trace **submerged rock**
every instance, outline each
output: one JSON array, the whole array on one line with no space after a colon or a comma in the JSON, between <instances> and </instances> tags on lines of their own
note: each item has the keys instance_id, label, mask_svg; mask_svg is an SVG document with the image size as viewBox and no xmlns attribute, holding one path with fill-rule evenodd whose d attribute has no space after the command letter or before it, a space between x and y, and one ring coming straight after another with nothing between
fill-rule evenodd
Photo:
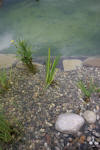
<instances>
[{"instance_id":1,"label":"submerged rock","mask_svg":"<svg viewBox=\"0 0 100 150\"><path fill-rule=\"evenodd\" d=\"M76 114L72 113L66 113L59 115L55 124L56 131L57 130L61 132L66 133L68 132L69 133L75 133L83 126L84 122L84 121L83 117L80 116Z\"/></svg>"},{"instance_id":2,"label":"submerged rock","mask_svg":"<svg viewBox=\"0 0 100 150\"><path fill-rule=\"evenodd\" d=\"M85 111L83 115L85 119L88 123L95 123L96 121L96 113L92 111L86 110L88 111Z\"/></svg>"}]
</instances>

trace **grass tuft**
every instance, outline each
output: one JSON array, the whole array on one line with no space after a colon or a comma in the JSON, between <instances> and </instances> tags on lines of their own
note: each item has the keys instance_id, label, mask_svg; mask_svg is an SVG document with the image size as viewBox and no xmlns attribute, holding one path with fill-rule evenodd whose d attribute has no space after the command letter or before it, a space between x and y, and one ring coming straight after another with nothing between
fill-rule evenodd
<instances>
[{"instance_id":1,"label":"grass tuft","mask_svg":"<svg viewBox=\"0 0 100 150\"><path fill-rule=\"evenodd\" d=\"M51 85L54 80L54 76L56 72L56 67L59 61L59 56L56 57L52 63L50 58L51 56L50 52L51 54L50 49L49 47L48 53L48 57L46 63L46 75L45 84L45 88L46 88L50 85Z\"/></svg>"},{"instance_id":2,"label":"grass tuft","mask_svg":"<svg viewBox=\"0 0 100 150\"><path fill-rule=\"evenodd\" d=\"M1 148L0 146L1 149L5 147L5 149L7 145L17 141L21 140L21 133L22 135L21 131L21 127L19 123L15 122L17 124L15 125L13 124L9 121L7 119L3 114L4 113L0 112L0 142L1 146L0 144Z\"/></svg>"},{"instance_id":3,"label":"grass tuft","mask_svg":"<svg viewBox=\"0 0 100 150\"><path fill-rule=\"evenodd\" d=\"M12 141L12 137L11 132L13 131L10 127L10 125L7 120L6 120L4 115L0 113L0 140L6 143L7 143Z\"/></svg>"},{"instance_id":4,"label":"grass tuft","mask_svg":"<svg viewBox=\"0 0 100 150\"><path fill-rule=\"evenodd\" d=\"M86 102L90 101L90 96L91 98L92 93L96 92L99 93L100 92L100 88L97 88L93 81L93 79L89 80L91 81L86 81L86 83L84 83L81 79L78 83L78 86L81 90L84 96L84 98Z\"/></svg>"},{"instance_id":5,"label":"grass tuft","mask_svg":"<svg viewBox=\"0 0 100 150\"><path fill-rule=\"evenodd\" d=\"M7 90L10 86L10 85L12 78L12 67L11 67L9 75L7 75L7 73L6 69L1 69L0 72L0 93L2 93Z\"/></svg>"}]
</instances>

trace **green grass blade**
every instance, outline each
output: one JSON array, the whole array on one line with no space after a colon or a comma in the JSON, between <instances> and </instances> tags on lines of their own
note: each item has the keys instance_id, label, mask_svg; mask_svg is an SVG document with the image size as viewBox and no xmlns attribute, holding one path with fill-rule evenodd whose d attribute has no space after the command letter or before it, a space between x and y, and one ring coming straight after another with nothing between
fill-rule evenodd
<instances>
[{"instance_id":1,"label":"green grass blade","mask_svg":"<svg viewBox=\"0 0 100 150\"><path fill-rule=\"evenodd\" d=\"M59 56L54 59L54 62L51 63L50 54L50 49L49 47L48 53L48 57L46 63L46 78L45 82L46 86L44 87L47 87L51 84L54 79L54 76L56 71L56 67L58 63L60 57Z\"/></svg>"},{"instance_id":2,"label":"green grass blade","mask_svg":"<svg viewBox=\"0 0 100 150\"><path fill-rule=\"evenodd\" d=\"M50 72L50 47L48 51L48 56L46 66L46 83L47 83L49 78Z\"/></svg>"},{"instance_id":3,"label":"green grass blade","mask_svg":"<svg viewBox=\"0 0 100 150\"><path fill-rule=\"evenodd\" d=\"M52 82L54 78L55 70L59 60L59 57L55 57L57 58L55 59L51 69L50 76L50 84Z\"/></svg>"}]
</instances>

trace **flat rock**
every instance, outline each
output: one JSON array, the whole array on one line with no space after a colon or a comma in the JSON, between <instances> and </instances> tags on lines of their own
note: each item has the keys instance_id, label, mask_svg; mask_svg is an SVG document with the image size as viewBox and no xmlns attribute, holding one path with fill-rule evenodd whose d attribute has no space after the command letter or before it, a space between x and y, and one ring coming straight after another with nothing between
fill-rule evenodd
<instances>
[{"instance_id":1,"label":"flat rock","mask_svg":"<svg viewBox=\"0 0 100 150\"><path fill-rule=\"evenodd\" d=\"M80 130L80 129L83 125L84 124L84 120L83 117L82 117L79 115L72 113L63 113L65 114L60 114L58 117L56 122L55 125L56 130L57 130L64 133L75 133Z\"/></svg>"},{"instance_id":2,"label":"flat rock","mask_svg":"<svg viewBox=\"0 0 100 150\"><path fill-rule=\"evenodd\" d=\"M12 54L0 54L0 68L9 67L13 65L16 61L16 55Z\"/></svg>"},{"instance_id":3,"label":"flat rock","mask_svg":"<svg viewBox=\"0 0 100 150\"><path fill-rule=\"evenodd\" d=\"M26 67L20 60L16 65L17 68L22 69L26 69ZM38 63L34 63L36 62L32 63L38 67L42 67L43 65Z\"/></svg>"},{"instance_id":4,"label":"flat rock","mask_svg":"<svg viewBox=\"0 0 100 150\"><path fill-rule=\"evenodd\" d=\"M83 116L88 123L95 123L96 121L96 113L92 111L87 110L87 112L86 110L83 114Z\"/></svg>"},{"instance_id":5,"label":"flat rock","mask_svg":"<svg viewBox=\"0 0 100 150\"><path fill-rule=\"evenodd\" d=\"M83 65L87 66L96 67L100 67L100 56L99 58L97 57L94 57L86 59L83 63Z\"/></svg>"},{"instance_id":6,"label":"flat rock","mask_svg":"<svg viewBox=\"0 0 100 150\"><path fill-rule=\"evenodd\" d=\"M82 61L78 59L72 59L68 60L63 60L63 65L64 71L68 71L75 70L78 68L76 67L81 67L82 65Z\"/></svg>"}]
</instances>

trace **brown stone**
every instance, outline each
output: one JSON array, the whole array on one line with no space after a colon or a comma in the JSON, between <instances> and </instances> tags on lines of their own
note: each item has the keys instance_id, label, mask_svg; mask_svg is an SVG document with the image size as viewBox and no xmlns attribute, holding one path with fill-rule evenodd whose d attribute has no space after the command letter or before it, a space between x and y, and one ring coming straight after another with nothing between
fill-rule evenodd
<instances>
[{"instance_id":1,"label":"brown stone","mask_svg":"<svg viewBox=\"0 0 100 150\"><path fill-rule=\"evenodd\" d=\"M86 136L82 135L79 140L79 141L81 144L84 143L85 139L85 137Z\"/></svg>"},{"instance_id":2,"label":"brown stone","mask_svg":"<svg viewBox=\"0 0 100 150\"><path fill-rule=\"evenodd\" d=\"M83 65L87 66L96 67L100 67L100 57L94 57L86 59L83 63Z\"/></svg>"}]
</instances>

